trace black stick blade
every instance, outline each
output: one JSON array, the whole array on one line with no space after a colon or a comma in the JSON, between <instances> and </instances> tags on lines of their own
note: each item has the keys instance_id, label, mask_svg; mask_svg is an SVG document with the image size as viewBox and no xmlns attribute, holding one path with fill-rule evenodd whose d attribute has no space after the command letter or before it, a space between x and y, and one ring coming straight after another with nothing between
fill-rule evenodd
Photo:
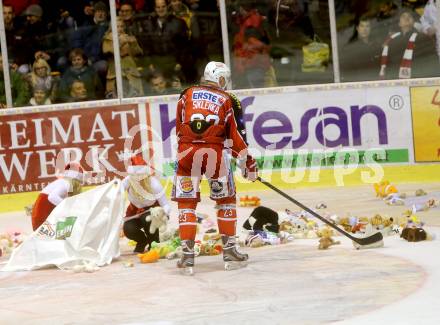
<instances>
[{"instance_id":1,"label":"black stick blade","mask_svg":"<svg viewBox=\"0 0 440 325\"><path fill-rule=\"evenodd\" d=\"M383 240L383 236L381 232L378 232L368 237L360 238L354 237L354 235L351 239L360 245L369 245Z\"/></svg>"}]
</instances>

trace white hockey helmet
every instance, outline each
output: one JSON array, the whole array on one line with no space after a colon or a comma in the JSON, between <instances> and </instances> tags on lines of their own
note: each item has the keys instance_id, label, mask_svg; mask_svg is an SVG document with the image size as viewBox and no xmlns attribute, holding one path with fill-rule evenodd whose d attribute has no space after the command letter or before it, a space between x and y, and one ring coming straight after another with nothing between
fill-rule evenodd
<instances>
[{"instance_id":1,"label":"white hockey helmet","mask_svg":"<svg viewBox=\"0 0 440 325\"><path fill-rule=\"evenodd\" d=\"M221 62L210 61L207 65L206 65L204 73L204 77L205 81L209 81L215 83L224 90L228 89L229 86L231 81L231 72L227 65ZM225 84L222 86L220 83L220 79L222 76L225 80Z\"/></svg>"}]
</instances>

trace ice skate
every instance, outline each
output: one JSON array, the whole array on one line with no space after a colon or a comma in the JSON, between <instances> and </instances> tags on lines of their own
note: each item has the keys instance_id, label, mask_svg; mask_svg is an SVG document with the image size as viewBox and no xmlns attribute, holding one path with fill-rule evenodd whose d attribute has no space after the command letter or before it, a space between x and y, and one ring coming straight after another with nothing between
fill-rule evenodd
<instances>
[{"instance_id":1,"label":"ice skate","mask_svg":"<svg viewBox=\"0 0 440 325\"><path fill-rule=\"evenodd\" d=\"M248 254L237 252L235 237L231 236L222 235L223 249L223 254L224 266L227 271L241 268L247 266Z\"/></svg>"},{"instance_id":2,"label":"ice skate","mask_svg":"<svg viewBox=\"0 0 440 325\"><path fill-rule=\"evenodd\" d=\"M194 273L194 244L195 244L194 240L183 240L181 244L182 246L182 255L181 259L177 262L177 267L181 270L184 275L193 275Z\"/></svg>"}]
</instances>

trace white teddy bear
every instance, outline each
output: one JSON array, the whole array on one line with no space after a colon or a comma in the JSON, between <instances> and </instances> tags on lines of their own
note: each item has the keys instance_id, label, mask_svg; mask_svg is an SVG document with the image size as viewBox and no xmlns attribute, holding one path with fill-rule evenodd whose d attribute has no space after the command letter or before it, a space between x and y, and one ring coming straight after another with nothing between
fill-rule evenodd
<instances>
[{"instance_id":1,"label":"white teddy bear","mask_svg":"<svg viewBox=\"0 0 440 325\"><path fill-rule=\"evenodd\" d=\"M146 220L147 222L151 222L149 230L150 233L153 234L158 230L159 230L159 234L164 233L165 233L167 229L167 225L169 218L162 207L154 207L150 209L150 214L146 216Z\"/></svg>"}]
</instances>

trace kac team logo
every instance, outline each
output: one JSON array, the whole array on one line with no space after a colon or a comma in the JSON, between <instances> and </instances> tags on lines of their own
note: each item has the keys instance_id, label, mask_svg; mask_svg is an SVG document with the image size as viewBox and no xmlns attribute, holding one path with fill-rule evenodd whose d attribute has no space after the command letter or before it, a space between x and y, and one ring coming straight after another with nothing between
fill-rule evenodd
<instances>
[{"instance_id":1,"label":"kac team logo","mask_svg":"<svg viewBox=\"0 0 440 325\"><path fill-rule=\"evenodd\" d=\"M212 192L217 194L222 192L223 190L223 186L221 182L217 181L213 181L212 180L211 185Z\"/></svg>"},{"instance_id":2,"label":"kac team logo","mask_svg":"<svg viewBox=\"0 0 440 325\"><path fill-rule=\"evenodd\" d=\"M194 189L191 177L182 177L180 180L180 187L182 191L182 192L187 194L192 192Z\"/></svg>"}]
</instances>

